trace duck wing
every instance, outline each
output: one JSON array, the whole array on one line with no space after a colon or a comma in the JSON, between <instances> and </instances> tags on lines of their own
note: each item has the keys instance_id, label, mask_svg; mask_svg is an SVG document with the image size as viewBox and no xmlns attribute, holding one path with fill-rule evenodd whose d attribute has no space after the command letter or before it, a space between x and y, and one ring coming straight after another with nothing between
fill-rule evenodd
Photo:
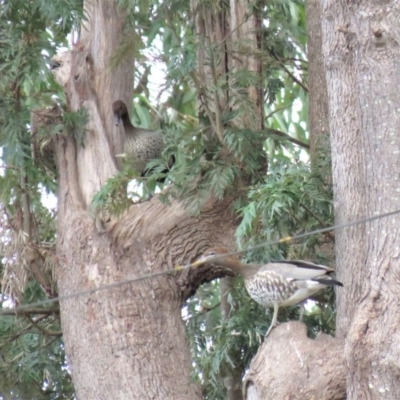
<instances>
[{"instance_id":1,"label":"duck wing","mask_svg":"<svg viewBox=\"0 0 400 400\"><path fill-rule=\"evenodd\" d=\"M287 279L294 280L315 280L318 278L325 276L327 280L331 280L327 275L335 271L331 268L323 265L315 264L311 262L299 260L295 260L293 261L275 261L267 264L261 267L260 271L271 271L276 273Z\"/></svg>"}]
</instances>

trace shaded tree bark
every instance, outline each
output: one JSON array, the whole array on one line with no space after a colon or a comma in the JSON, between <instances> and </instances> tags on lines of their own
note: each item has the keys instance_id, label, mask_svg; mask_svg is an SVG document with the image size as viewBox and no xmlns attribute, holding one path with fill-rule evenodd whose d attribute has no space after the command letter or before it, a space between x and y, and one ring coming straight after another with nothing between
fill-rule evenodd
<instances>
[{"instance_id":1,"label":"shaded tree bark","mask_svg":"<svg viewBox=\"0 0 400 400\"><path fill-rule=\"evenodd\" d=\"M308 77L309 99L309 114L310 136L310 153L312 160L318 157L318 148L329 145L329 115L327 91L322 46L321 17L321 4L320 0L308 0L305 2L306 10L307 31L308 37L307 47L308 53Z\"/></svg>"},{"instance_id":2,"label":"shaded tree bark","mask_svg":"<svg viewBox=\"0 0 400 400\"><path fill-rule=\"evenodd\" d=\"M328 89L336 223L358 219L398 209L400 204L399 179L397 172L400 165L400 115L398 111L400 104L400 68L400 58L398 22L400 18L400 5L398 1L376 2L336 2L324 0L322 4L323 16L322 22L323 44ZM399 215L339 231L336 236L336 254L338 279L344 283L346 290L338 291L337 324L337 335L345 340L345 352L348 399L391 399L400 398L400 347L397 339L400 334L400 325L398 301L400 295L399 272L400 267L398 238L400 223Z\"/></svg>"},{"instance_id":3,"label":"shaded tree bark","mask_svg":"<svg viewBox=\"0 0 400 400\"><path fill-rule=\"evenodd\" d=\"M331 157L330 152L329 117L328 97L323 55L322 46L321 15L321 4L320 0L306 0L305 5L307 30L308 38L307 44L308 66L309 110L310 148L310 153L311 166L321 177L326 185L331 187L332 183L331 169L329 162ZM325 255L331 262L332 267L334 263L334 233L328 232L326 235L328 241L319 247L319 251Z\"/></svg>"},{"instance_id":4,"label":"shaded tree bark","mask_svg":"<svg viewBox=\"0 0 400 400\"><path fill-rule=\"evenodd\" d=\"M230 0L230 14L232 43L231 47L233 51L232 62L232 66L234 71L244 70L248 73L253 73L258 81L258 85L253 85L248 88L249 99L253 102L255 113L252 115L243 115L241 123L248 128L259 130L263 129L264 123L263 117L264 115L264 107L263 88L262 63L259 55L262 49L261 42L262 34L261 30L262 24L262 18L257 13L257 9L251 1L246 1ZM260 140L260 145L263 145L262 140Z\"/></svg>"}]
</instances>

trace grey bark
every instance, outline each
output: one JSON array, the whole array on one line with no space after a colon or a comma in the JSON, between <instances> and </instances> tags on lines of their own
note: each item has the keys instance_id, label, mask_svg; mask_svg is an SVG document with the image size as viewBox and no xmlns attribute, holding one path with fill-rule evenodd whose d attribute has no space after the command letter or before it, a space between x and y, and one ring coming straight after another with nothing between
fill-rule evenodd
<instances>
[{"instance_id":1,"label":"grey bark","mask_svg":"<svg viewBox=\"0 0 400 400\"><path fill-rule=\"evenodd\" d=\"M400 156L400 67L400 34L398 22L400 18L400 3L396 1L376 2L372 1L352 2L322 0L323 17L322 21L323 43L329 101L335 212L337 223L366 217L398 209L400 202L399 178ZM392 217L342 230L336 234L336 255L338 279L344 283L346 289L337 292L337 335L345 340L345 352L348 399L400 399L400 325L398 300L400 296L399 276L400 264L400 249L398 240L400 227L400 216Z\"/></svg>"}]
</instances>

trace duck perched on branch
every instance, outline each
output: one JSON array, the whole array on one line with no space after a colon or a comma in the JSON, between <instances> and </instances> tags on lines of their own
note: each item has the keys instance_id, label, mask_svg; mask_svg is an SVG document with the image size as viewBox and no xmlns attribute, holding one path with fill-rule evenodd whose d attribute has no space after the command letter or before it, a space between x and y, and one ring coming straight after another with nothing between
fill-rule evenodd
<instances>
[{"instance_id":1,"label":"duck perched on branch","mask_svg":"<svg viewBox=\"0 0 400 400\"><path fill-rule=\"evenodd\" d=\"M215 247L208 250L198 259L193 264L195 267L206 263L212 263L229 269L243 276L247 291L253 300L266 307L274 307L272 322L266 334L266 337L276 325L279 307L285 307L299 304L320 290L330 286L343 286L343 284L329 276L334 270L326 266L316 264L304 261L276 261L263 265L245 264L233 257L228 255L227 249Z\"/></svg>"},{"instance_id":2,"label":"duck perched on branch","mask_svg":"<svg viewBox=\"0 0 400 400\"><path fill-rule=\"evenodd\" d=\"M134 127L130 120L128 111L125 103L120 100L116 100L112 105L115 123L117 127L122 120L125 131L124 154L127 156L128 160L132 160L134 168L143 176L150 172L146 169L146 165L150 160L160 158L162 152L165 146L163 134L161 132L140 128ZM170 159L169 167L173 164L174 160Z\"/></svg>"}]
</instances>

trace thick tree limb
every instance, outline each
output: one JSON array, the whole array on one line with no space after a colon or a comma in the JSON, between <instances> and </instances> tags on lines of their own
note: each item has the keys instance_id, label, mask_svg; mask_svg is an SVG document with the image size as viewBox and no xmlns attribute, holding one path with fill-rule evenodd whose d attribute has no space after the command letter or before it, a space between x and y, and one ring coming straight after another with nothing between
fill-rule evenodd
<instances>
[{"instance_id":1,"label":"thick tree limb","mask_svg":"<svg viewBox=\"0 0 400 400\"><path fill-rule=\"evenodd\" d=\"M265 340L251 364L243 385L245 394L244 398L248 400L285 399L294 400L298 399L341 400L346 398L346 379L344 355L344 341L321 333L315 340L306 337L306 326L300 322L290 322L281 325L272 331L269 337Z\"/></svg>"},{"instance_id":2,"label":"thick tree limb","mask_svg":"<svg viewBox=\"0 0 400 400\"><path fill-rule=\"evenodd\" d=\"M294 138L287 134L281 131L274 129L270 128L266 128L266 130L269 134L278 136L295 144L306 149L310 149L310 145Z\"/></svg>"},{"instance_id":3,"label":"thick tree limb","mask_svg":"<svg viewBox=\"0 0 400 400\"><path fill-rule=\"evenodd\" d=\"M180 202L174 202L170 207L159 201L158 196L154 196L151 201L135 205L120 219L109 223L107 229L119 246L123 243L123 247L135 247L144 242L148 248L157 248L157 264L162 265L166 269L172 269L176 266L188 264L209 247L220 245L234 250L234 231L236 227L236 218L231 209L232 199L226 199L222 201L211 199L203 206L201 217L189 216ZM205 266L200 268L185 270L176 275L177 283L180 288L182 301L193 295L199 286L204 283L220 277L233 276L231 272L223 268L214 266ZM176 248L182 248L182 237L185 237L185 245L183 251L172 250Z\"/></svg>"}]
</instances>

